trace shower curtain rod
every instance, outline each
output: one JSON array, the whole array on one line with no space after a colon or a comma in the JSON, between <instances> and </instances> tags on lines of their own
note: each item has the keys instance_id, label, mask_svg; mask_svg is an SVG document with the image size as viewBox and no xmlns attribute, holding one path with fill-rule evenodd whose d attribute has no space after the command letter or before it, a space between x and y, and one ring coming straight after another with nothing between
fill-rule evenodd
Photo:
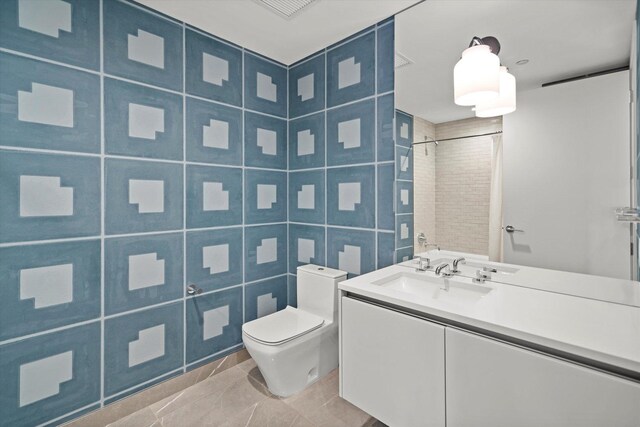
<instances>
[{"instance_id":1,"label":"shower curtain rod","mask_svg":"<svg viewBox=\"0 0 640 427\"><path fill-rule=\"evenodd\" d=\"M501 131L497 131L495 132L465 136L453 138L439 139L421 141L417 142L413 142L412 145L418 145L436 142L441 142L462 139L471 138L475 137L488 136L500 134L504 133Z\"/></svg>"}]
</instances>

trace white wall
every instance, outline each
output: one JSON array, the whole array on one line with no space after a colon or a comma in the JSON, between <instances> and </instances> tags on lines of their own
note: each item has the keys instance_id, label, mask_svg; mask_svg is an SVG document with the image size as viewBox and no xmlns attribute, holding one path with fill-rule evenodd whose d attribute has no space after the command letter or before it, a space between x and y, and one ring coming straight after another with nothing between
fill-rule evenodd
<instances>
[{"instance_id":1,"label":"white wall","mask_svg":"<svg viewBox=\"0 0 640 427\"><path fill-rule=\"evenodd\" d=\"M629 279L630 273L629 226L616 221L613 209L630 204L629 111L629 76L627 71L518 93L518 111L504 117L504 224L524 229L524 233L504 234L505 261L510 263Z\"/></svg>"}]
</instances>

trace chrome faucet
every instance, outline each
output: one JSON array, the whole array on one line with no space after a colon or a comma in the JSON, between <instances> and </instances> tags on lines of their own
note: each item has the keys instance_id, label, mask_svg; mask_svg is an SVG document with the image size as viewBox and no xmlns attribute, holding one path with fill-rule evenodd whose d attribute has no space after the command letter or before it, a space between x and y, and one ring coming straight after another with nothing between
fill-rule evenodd
<instances>
[{"instance_id":1,"label":"chrome faucet","mask_svg":"<svg viewBox=\"0 0 640 427\"><path fill-rule=\"evenodd\" d=\"M476 272L476 276L473 280L474 283L483 283L487 280L491 280L491 272L487 271L483 269L484 270L477 270Z\"/></svg>"},{"instance_id":2,"label":"chrome faucet","mask_svg":"<svg viewBox=\"0 0 640 427\"><path fill-rule=\"evenodd\" d=\"M443 263L438 265L435 269L435 274L437 275L441 275L444 277L450 277L454 275L451 271L448 263Z\"/></svg>"},{"instance_id":3,"label":"chrome faucet","mask_svg":"<svg viewBox=\"0 0 640 427\"><path fill-rule=\"evenodd\" d=\"M460 257L453 260L453 268L452 273L459 273L460 271L458 268L458 264L460 263L465 264L466 262L465 258L464 257Z\"/></svg>"},{"instance_id":4,"label":"chrome faucet","mask_svg":"<svg viewBox=\"0 0 640 427\"><path fill-rule=\"evenodd\" d=\"M418 265L415 270L417 272L423 272L427 270L431 269L430 260L430 259L425 257L419 256L414 256L414 263L417 263Z\"/></svg>"}]
</instances>

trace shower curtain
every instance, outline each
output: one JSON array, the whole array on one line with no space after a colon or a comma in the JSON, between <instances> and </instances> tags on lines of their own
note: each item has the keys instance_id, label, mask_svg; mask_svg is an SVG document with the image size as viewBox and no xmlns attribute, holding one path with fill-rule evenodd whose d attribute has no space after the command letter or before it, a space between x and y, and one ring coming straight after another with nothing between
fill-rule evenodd
<instances>
[{"instance_id":1,"label":"shower curtain","mask_svg":"<svg viewBox=\"0 0 640 427\"><path fill-rule=\"evenodd\" d=\"M503 214L502 177L502 135L493 135L491 166L491 180L490 195L489 218L489 261L502 262L503 258L502 222Z\"/></svg>"}]
</instances>

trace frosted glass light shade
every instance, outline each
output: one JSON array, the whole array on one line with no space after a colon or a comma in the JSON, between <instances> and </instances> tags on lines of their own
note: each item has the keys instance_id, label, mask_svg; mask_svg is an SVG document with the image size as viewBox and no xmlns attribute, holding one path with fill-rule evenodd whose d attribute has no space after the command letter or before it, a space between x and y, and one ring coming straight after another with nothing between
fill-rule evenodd
<instances>
[{"instance_id":1,"label":"frosted glass light shade","mask_svg":"<svg viewBox=\"0 0 640 427\"><path fill-rule=\"evenodd\" d=\"M476 106L475 113L477 117L493 117L508 114L516 110L516 80L514 76L508 72L507 68L503 66L500 69L500 93L499 97L493 100L477 104Z\"/></svg>"},{"instance_id":2,"label":"frosted glass light shade","mask_svg":"<svg viewBox=\"0 0 640 427\"><path fill-rule=\"evenodd\" d=\"M476 45L464 50L461 58L454 67L454 96L456 105L470 106L489 101L498 97L500 88L500 61L497 55L491 53L489 46L483 45Z\"/></svg>"}]
</instances>

